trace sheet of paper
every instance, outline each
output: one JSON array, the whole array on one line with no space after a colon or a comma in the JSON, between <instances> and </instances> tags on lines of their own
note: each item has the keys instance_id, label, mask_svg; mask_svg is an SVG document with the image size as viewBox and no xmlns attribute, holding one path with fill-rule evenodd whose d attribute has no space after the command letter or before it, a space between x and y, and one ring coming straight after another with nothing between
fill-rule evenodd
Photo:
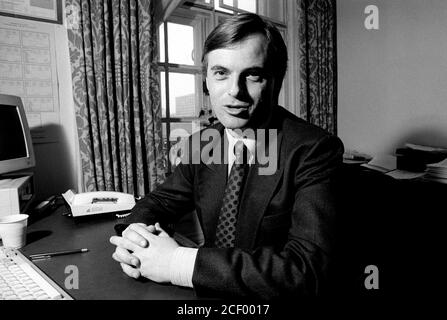
<instances>
[{"instance_id":1,"label":"sheet of paper","mask_svg":"<svg viewBox=\"0 0 447 320\"><path fill-rule=\"evenodd\" d=\"M401 170L394 170L387 173L385 174L392 177L396 179L414 179L422 177L426 173L422 172L412 172Z\"/></svg>"},{"instance_id":2,"label":"sheet of paper","mask_svg":"<svg viewBox=\"0 0 447 320\"><path fill-rule=\"evenodd\" d=\"M0 93L20 96L25 108L34 143L52 142L57 141L59 137L53 137L45 128L51 124L59 124L60 117L55 45L55 25L14 18L2 17L0 24Z\"/></svg>"},{"instance_id":3,"label":"sheet of paper","mask_svg":"<svg viewBox=\"0 0 447 320\"><path fill-rule=\"evenodd\" d=\"M373 159L366 164L362 164L362 166L375 170L382 172L388 172L396 169L396 157L392 155L385 154L381 154L373 157Z\"/></svg>"}]
</instances>

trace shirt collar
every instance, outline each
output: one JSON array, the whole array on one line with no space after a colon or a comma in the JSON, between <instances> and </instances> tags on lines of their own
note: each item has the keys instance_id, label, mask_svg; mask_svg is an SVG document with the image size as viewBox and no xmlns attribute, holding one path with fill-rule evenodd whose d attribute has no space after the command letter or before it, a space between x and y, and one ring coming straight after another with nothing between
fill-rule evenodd
<instances>
[{"instance_id":1,"label":"shirt collar","mask_svg":"<svg viewBox=\"0 0 447 320\"><path fill-rule=\"evenodd\" d=\"M229 156L233 159L234 155L232 151L237 141L242 141L250 152L250 156L249 163L252 164L254 159L254 157L256 150L256 140L245 137L235 137L236 133L230 129L225 128L225 131L228 141L229 152Z\"/></svg>"}]
</instances>

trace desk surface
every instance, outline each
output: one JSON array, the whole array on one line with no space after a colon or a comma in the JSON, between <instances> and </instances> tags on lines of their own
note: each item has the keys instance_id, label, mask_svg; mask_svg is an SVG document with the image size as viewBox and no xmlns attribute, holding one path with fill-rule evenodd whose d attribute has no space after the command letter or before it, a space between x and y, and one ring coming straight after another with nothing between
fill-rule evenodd
<instances>
[{"instance_id":1,"label":"desk surface","mask_svg":"<svg viewBox=\"0 0 447 320\"><path fill-rule=\"evenodd\" d=\"M64 289L64 283L70 272L65 273L66 267L71 265L77 267L79 271L79 289L65 290L75 299L87 300L96 299L129 299L133 300L146 299L164 300L181 299L197 299L194 290L165 284L158 284L148 280L144 281L132 279L123 273L119 264L111 258L115 247L109 243L109 239L114 233L113 227L119 220L112 215L95 216L90 218L74 218L62 215L65 209L63 206L53 213L29 225L27 232L27 245L20 250L27 256L38 253L81 248L88 248L89 252L60 256L56 256L46 260L36 261L34 263Z\"/></svg>"}]
</instances>

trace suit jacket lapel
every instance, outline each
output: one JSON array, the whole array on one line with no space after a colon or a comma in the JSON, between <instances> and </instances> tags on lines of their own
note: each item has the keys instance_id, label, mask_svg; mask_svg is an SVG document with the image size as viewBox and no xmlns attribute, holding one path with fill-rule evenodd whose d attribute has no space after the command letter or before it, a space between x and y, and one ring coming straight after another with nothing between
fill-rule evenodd
<instances>
[{"instance_id":1,"label":"suit jacket lapel","mask_svg":"<svg viewBox=\"0 0 447 320\"><path fill-rule=\"evenodd\" d=\"M254 247L261 220L264 215L273 193L283 173L283 164L285 156L282 144L282 131L278 130L277 143L277 169L273 174L267 175L259 175L260 164L257 161L250 169L244 189L248 191L242 194L241 202L238 217L236 231L236 246L245 249L251 249Z\"/></svg>"},{"instance_id":2,"label":"suit jacket lapel","mask_svg":"<svg viewBox=\"0 0 447 320\"><path fill-rule=\"evenodd\" d=\"M224 132L224 127L220 124L219 124L213 128L219 131L220 138L211 142L210 146L217 148L212 150L218 150L220 147L220 163L200 164L199 169L198 178L200 209L201 207L202 229L206 241L205 245L211 245L214 243L218 217L221 206L227 180L228 166L225 160L226 153L225 148L225 144L227 143ZM201 142L201 149L202 151L204 146L210 143L209 141ZM211 151L209 156L213 156L213 152Z\"/></svg>"}]
</instances>

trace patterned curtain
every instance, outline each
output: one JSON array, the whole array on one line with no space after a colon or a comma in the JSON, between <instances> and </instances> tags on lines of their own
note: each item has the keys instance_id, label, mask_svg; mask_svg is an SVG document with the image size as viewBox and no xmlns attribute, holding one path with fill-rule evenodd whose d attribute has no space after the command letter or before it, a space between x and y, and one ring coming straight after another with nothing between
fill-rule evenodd
<instances>
[{"instance_id":1,"label":"patterned curtain","mask_svg":"<svg viewBox=\"0 0 447 320\"><path fill-rule=\"evenodd\" d=\"M71 62L75 111L78 133L84 191L101 190L121 191L139 196L146 194L164 179L165 165L165 158L163 154L160 94L157 72L156 28L153 17L153 0L110 0L106 1L88 0L66 0L67 21L70 57Z\"/></svg>"},{"instance_id":2,"label":"patterned curtain","mask_svg":"<svg viewBox=\"0 0 447 320\"><path fill-rule=\"evenodd\" d=\"M299 27L300 93L300 115L305 119L312 123L317 125L334 134L337 134L337 82L336 29L336 0L297 0L299 4Z\"/></svg>"}]
</instances>

